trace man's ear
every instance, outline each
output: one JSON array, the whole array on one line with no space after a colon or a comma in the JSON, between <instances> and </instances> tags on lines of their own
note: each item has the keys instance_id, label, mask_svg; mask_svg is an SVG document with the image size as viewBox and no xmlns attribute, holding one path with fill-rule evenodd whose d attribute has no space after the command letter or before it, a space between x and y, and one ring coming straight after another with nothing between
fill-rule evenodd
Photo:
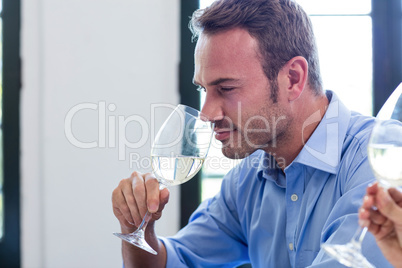
<instances>
[{"instance_id":1,"label":"man's ear","mask_svg":"<svg viewBox=\"0 0 402 268\"><path fill-rule=\"evenodd\" d=\"M287 62L284 66L279 73L284 87L285 85L288 101L292 101L298 98L302 92L306 85L308 77L308 64L305 58L301 56L296 56Z\"/></svg>"}]
</instances>

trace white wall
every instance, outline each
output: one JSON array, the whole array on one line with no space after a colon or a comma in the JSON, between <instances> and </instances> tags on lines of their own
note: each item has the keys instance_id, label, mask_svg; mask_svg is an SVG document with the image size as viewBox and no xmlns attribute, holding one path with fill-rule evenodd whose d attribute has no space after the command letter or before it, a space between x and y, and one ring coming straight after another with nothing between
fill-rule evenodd
<instances>
[{"instance_id":1,"label":"white wall","mask_svg":"<svg viewBox=\"0 0 402 268\"><path fill-rule=\"evenodd\" d=\"M22 56L23 72L22 107L22 201L22 257L23 267L121 267L120 240L111 233L120 230L111 210L111 193L121 179L128 176L140 164L140 171L149 171L146 161L130 164L130 157L149 157L150 138L140 118L144 119L148 126L151 122L151 103L170 103L175 105L178 101L177 84L179 56L179 0L156 0L152 1L134 0L26 0L22 2ZM178 226L178 189L171 189L171 200L158 226L159 234L166 235L176 233ZM124 142L126 137L133 143L139 143L144 136L146 142L137 148L118 148L119 142ZM85 149L72 145L73 141L97 142L96 148ZM162 109L157 109L155 126L159 125L166 112ZM70 128L74 137L66 138L65 119L67 118L67 134ZM76 112L74 117L69 117L77 107L85 108ZM134 120L124 125L120 120ZM109 139L115 135L116 146Z\"/></svg>"}]
</instances>

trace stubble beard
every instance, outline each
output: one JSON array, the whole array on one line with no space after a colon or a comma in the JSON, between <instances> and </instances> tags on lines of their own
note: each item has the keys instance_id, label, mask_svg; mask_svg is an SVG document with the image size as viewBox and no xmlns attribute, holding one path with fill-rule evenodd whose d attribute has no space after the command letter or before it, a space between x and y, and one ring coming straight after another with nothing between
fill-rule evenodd
<instances>
[{"instance_id":1,"label":"stubble beard","mask_svg":"<svg viewBox=\"0 0 402 268\"><path fill-rule=\"evenodd\" d=\"M249 121L249 124L242 123L242 127L234 126L236 130L229 140L222 143L222 154L231 159L242 159L261 149L274 156L280 146L286 146L286 141L290 139L290 129L292 125L293 119L287 112L276 103L271 103L269 108L263 107L256 115L248 116L246 122Z\"/></svg>"}]
</instances>

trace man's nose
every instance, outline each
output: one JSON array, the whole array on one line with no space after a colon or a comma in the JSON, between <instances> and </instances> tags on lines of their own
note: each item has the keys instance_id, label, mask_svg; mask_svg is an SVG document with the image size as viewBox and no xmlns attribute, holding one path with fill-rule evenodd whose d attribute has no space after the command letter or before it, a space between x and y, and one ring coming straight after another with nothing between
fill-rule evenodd
<instances>
[{"instance_id":1,"label":"man's nose","mask_svg":"<svg viewBox=\"0 0 402 268\"><path fill-rule=\"evenodd\" d=\"M225 117L223 112L221 103L217 100L207 94L204 104L201 110L201 112L205 118L209 121L213 122L221 120Z\"/></svg>"}]
</instances>

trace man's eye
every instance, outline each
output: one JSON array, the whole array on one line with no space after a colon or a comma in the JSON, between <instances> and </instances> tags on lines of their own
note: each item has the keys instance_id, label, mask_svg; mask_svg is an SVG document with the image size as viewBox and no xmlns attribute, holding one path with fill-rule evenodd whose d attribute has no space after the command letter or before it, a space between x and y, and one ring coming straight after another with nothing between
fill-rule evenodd
<instances>
[{"instance_id":1,"label":"man's eye","mask_svg":"<svg viewBox=\"0 0 402 268\"><path fill-rule=\"evenodd\" d=\"M221 86L220 91L227 92L231 91L235 88L231 87L222 87Z\"/></svg>"}]
</instances>

